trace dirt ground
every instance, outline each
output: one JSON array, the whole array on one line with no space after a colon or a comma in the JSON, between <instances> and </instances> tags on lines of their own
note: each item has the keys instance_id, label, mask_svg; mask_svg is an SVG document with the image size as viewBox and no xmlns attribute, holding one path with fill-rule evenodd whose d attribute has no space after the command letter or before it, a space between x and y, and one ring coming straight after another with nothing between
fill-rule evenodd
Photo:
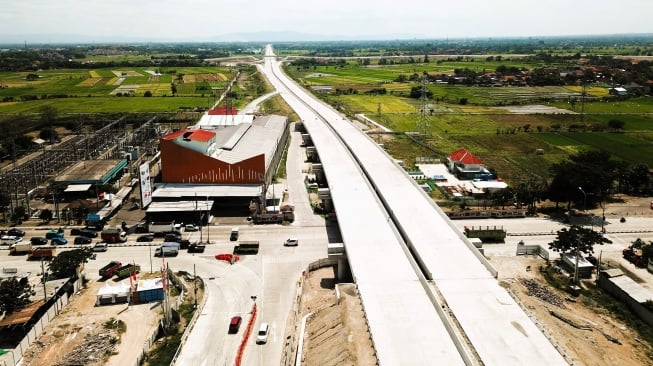
<instances>
[{"instance_id":1,"label":"dirt ground","mask_svg":"<svg viewBox=\"0 0 653 366\"><path fill-rule=\"evenodd\" d=\"M373 349L361 304L354 285L348 284L339 286L341 298L337 304L333 268L323 268L310 273L304 283L304 288L298 321L306 314L312 313L307 322L302 355L302 365L315 366L376 365L377 361Z\"/></svg>"},{"instance_id":2,"label":"dirt ground","mask_svg":"<svg viewBox=\"0 0 653 366\"><path fill-rule=\"evenodd\" d=\"M645 365L653 365L653 360L647 358L646 353L652 350L651 346L638 339L637 334L620 321L612 317L604 310L592 307L590 301L582 296L575 298L566 293L558 292L547 285L539 267L546 267L544 259L537 257L491 257L490 261L499 272L499 279L502 285L512 291L532 315L538 320L573 361L574 365L603 365L607 366L616 365L628 366ZM583 283L588 287L594 286L591 279ZM530 283L531 292L526 285L528 280L535 281Z\"/></svg>"},{"instance_id":3,"label":"dirt ground","mask_svg":"<svg viewBox=\"0 0 653 366\"><path fill-rule=\"evenodd\" d=\"M155 305L151 304L130 305L122 304L95 306L97 292L105 283L90 280L84 289L72 297L70 302L59 315L51 323L47 325L45 330L33 344L23 358L22 365L37 366L66 365L78 365L82 364L88 366L101 365L120 366L134 363L135 358L141 351L145 340L157 327L161 312ZM120 335L106 329L103 324L112 318L122 320L126 325L126 331ZM93 348L101 338L120 337L120 341L112 349L110 345L99 345Z\"/></svg>"},{"instance_id":4,"label":"dirt ground","mask_svg":"<svg viewBox=\"0 0 653 366\"><path fill-rule=\"evenodd\" d=\"M627 366L653 365L653 361L645 356L653 350L651 346L638 339L637 334L605 311L589 306L587 300L582 297L574 298L568 294L559 292L548 286L539 268L547 265L541 257L494 257L489 260L500 273L499 282L515 295L527 310L548 332L575 366L610 366L614 365ZM333 285L333 270L329 268L311 272L306 280L299 319L310 312L314 314L308 319L301 365L324 365L331 366L354 365L374 365L376 361L364 315L354 286L341 287L342 301L337 305ZM589 281L585 286L593 286Z\"/></svg>"}]
</instances>

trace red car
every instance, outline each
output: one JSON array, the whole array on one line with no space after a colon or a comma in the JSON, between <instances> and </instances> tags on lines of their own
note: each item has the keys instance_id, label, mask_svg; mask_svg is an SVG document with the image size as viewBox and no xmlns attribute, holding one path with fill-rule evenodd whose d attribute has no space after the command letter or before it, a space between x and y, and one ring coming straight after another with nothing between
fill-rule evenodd
<instances>
[{"instance_id":1,"label":"red car","mask_svg":"<svg viewBox=\"0 0 653 366\"><path fill-rule=\"evenodd\" d=\"M242 317L240 316L235 316L231 318L229 325L229 329L228 333L231 334L235 334L238 332L240 325L242 321Z\"/></svg>"}]
</instances>

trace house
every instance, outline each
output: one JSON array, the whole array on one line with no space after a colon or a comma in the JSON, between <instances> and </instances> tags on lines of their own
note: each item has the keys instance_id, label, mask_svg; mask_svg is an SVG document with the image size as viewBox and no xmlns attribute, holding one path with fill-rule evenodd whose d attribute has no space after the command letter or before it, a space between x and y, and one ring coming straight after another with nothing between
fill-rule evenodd
<instances>
[{"instance_id":1,"label":"house","mask_svg":"<svg viewBox=\"0 0 653 366\"><path fill-rule=\"evenodd\" d=\"M476 179L487 180L491 174L485 167L484 162L465 149L460 149L455 151L447 157L447 165L450 172L459 178L471 180Z\"/></svg>"}]
</instances>

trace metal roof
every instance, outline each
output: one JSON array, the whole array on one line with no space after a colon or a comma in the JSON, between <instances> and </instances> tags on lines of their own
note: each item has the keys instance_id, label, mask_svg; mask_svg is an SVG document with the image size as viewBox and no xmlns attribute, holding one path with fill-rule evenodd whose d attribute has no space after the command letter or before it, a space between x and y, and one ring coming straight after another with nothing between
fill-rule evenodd
<instances>
[{"instance_id":1,"label":"metal roof","mask_svg":"<svg viewBox=\"0 0 653 366\"><path fill-rule=\"evenodd\" d=\"M639 303L642 304L649 300L653 300L653 292L650 291L634 281L633 279L627 276L623 275L606 279L613 283L622 290Z\"/></svg>"},{"instance_id":2,"label":"metal roof","mask_svg":"<svg viewBox=\"0 0 653 366\"><path fill-rule=\"evenodd\" d=\"M206 197L198 197L198 200L188 201L162 202L151 202L147 209L145 213L164 212L177 212L184 211L182 212L195 211L206 211L210 210L213 203L213 200L207 200Z\"/></svg>"},{"instance_id":3,"label":"metal roof","mask_svg":"<svg viewBox=\"0 0 653 366\"><path fill-rule=\"evenodd\" d=\"M262 191L260 185L248 185L244 184L238 185L217 185L195 184L173 183L166 183L158 186L152 194L152 198L186 198L195 196L200 197L259 197Z\"/></svg>"},{"instance_id":4,"label":"metal roof","mask_svg":"<svg viewBox=\"0 0 653 366\"><path fill-rule=\"evenodd\" d=\"M254 119L254 115L210 115L207 113L205 113L200 120L196 125L197 127L204 128L224 127L237 125L241 123L251 123Z\"/></svg>"},{"instance_id":5,"label":"metal roof","mask_svg":"<svg viewBox=\"0 0 653 366\"><path fill-rule=\"evenodd\" d=\"M269 116L258 117L251 125L245 124L238 126L238 128L229 128L216 130L217 135L224 146L224 149L218 149L213 156L222 161L230 164L234 164L261 154L265 155L265 165L266 171L271 162L285 128L287 119L282 116L271 115Z\"/></svg>"}]
</instances>

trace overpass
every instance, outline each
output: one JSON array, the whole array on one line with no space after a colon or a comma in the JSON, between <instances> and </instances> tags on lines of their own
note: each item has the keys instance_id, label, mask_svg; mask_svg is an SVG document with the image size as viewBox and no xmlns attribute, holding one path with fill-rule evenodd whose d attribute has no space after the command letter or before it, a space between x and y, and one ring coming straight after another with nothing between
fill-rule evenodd
<instances>
[{"instance_id":1,"label":"overpass","mask_svg":"<svg viewBox=\"0 0 653 366\"><path fill-rule=\"evenodd\" d=\"M311 96L283 74L273 56L272 48L268 45L263 71L284 99L300 117L318 151L331 194L351 271L360 293L379 363L383 365L465 364L504 365L567 365L563 357L495 278L496 273L486 260L452 224L445 214L377 144L336 111Z\"/></svg>"}]
</instances>

